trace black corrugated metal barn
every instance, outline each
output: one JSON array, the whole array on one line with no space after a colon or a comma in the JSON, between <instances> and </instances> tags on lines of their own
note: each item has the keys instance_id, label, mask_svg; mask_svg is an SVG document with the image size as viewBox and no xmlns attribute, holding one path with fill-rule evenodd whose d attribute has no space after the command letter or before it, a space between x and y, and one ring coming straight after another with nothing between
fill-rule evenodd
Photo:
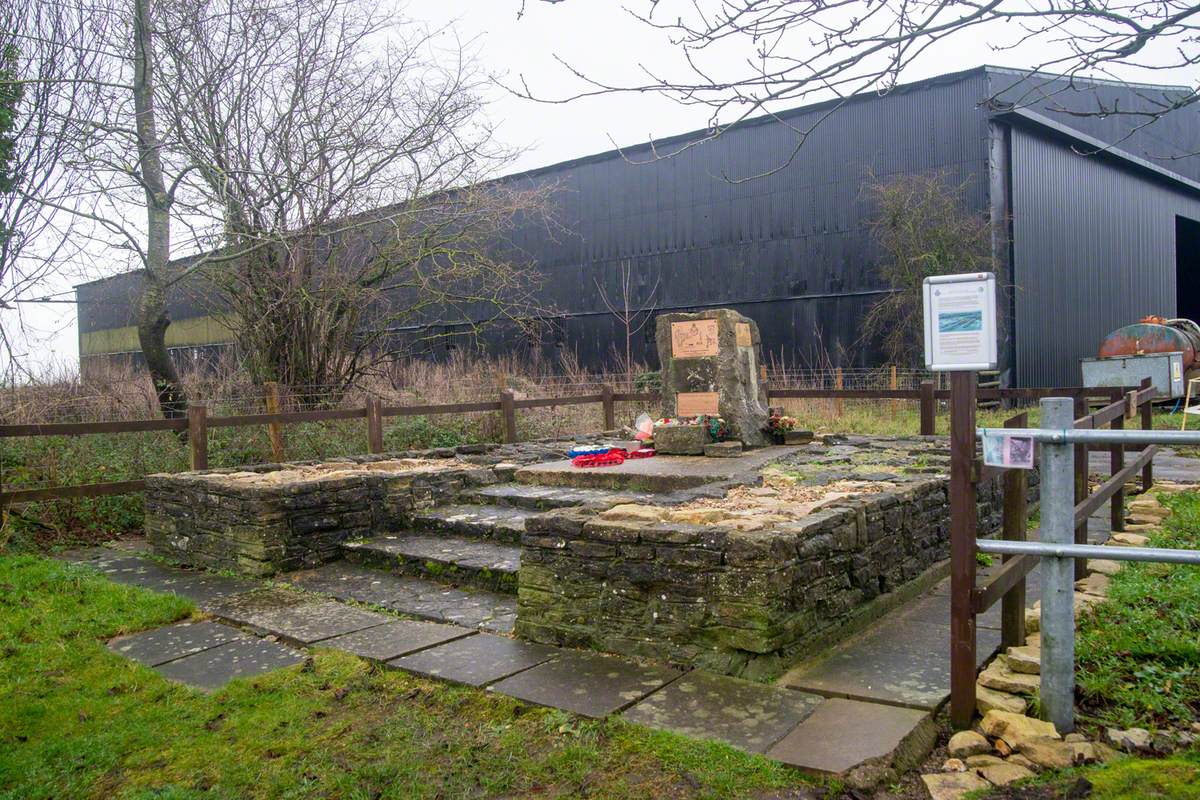
<instances>
[{"instance_id":1,"label":"black corrugated metal barn","mask_svg":"<svg viewBox=\"0 0 1200 800\"><path fill-rule=\"evenodd\" d=\"M863 188L868 182L901 173L940 171L952 182L967 182L966 202L994 220L1002 282L1012 284L1001 368L1012 385L1076 384L1079 357L1093 355L1104 333L1148 314L1200 317L1200 155L1200 122L1194 109L1178 110L1135 132L1130 118L1072 115L1118 98L1123 109L1176 89L1099 82L1075 87L1009 70L983 67L896 88L887 94L853 97L817 127L792 161L796 133L830 111L826 103L750 122L671 158L648 162L648 145L591 156L510 177L512 181L556 182L558 232L532 225L515 233L510 244L535 259L546 277L544 300L556 309L555 330L541 346L569 348L586 364L599 365L625 344L623 328L604 305L597 283L616 298L623 264L631 271L635 305L661 312L728 305L759 321L765 349L791 363L809 361L821 350L843 366L873 366L878 354L861 341L861 318L886 290L877 276L878 255L866 225L873 211ZM132 273L77 286L81 359L137 350L132 316L140 277ZM229 339L220 319L187 298L198 289L183 287L172 303L168 345L189 350L218 347ZM654 363L652 333L639 337L635 357ZM655 143L661 153L699 137L694 132ZM725 178L757 174L767 176L738 184ZM444 355L447 339L440 339L432 355ZM994 96L1019 103L983 103ZM435 321L452 329L455 319Z\"/></svg>"}]
</instances>

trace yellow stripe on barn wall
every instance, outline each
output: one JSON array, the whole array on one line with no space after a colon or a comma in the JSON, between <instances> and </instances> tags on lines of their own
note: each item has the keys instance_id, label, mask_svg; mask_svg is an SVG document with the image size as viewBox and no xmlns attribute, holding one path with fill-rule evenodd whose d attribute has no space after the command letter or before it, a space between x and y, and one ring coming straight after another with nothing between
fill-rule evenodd
<instances>
[{"instance_id":1,"label":"yellow stripe on barn wall","mask_svg":"<svg viewBox=\"0 0 1200 800\"><path fill-rule=\"evenodd\" d=\"M166 332L166 345L170 348L222 344L227 344L233 341L233 334L225 316L201 316L171 322ZM80 354L84 356L106 354L136 352L141 351L136 326L127 326L84 333L80 334Z\"/></svg>"}]
</instances>

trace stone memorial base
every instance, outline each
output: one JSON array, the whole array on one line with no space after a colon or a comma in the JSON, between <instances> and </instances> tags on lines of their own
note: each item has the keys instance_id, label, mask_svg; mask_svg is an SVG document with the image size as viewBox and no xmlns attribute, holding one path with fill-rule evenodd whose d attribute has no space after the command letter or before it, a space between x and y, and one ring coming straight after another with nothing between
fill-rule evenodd
<instances>
[{"instance_id":1,"label":"stone memorial base","mask_svg":"<svg viewBox=\"0 0 1200 800\"><path fill-rule=\"evenodd\" d=\"M707 444L704 449L704 455L708 457L729 458L742 457L744 448L740 441L725 441Z\"/></svg>"},{"instance_id":2,"label":"stone memorial base","mask_svg":"<svg viewBox=\"0 0 1200 800\"><path fill-rule=\"evenodd\" d=\"M656 425L653 432L656 453L666 455L703 455L705 451L705 446L710 443L708 433L704 426L698 425L674 424L676 425Z\"/></svg>"},{"instance_id":3,"label":"stone memorial base","mask_svg":"<svg viewBox=\"0 0 1200 800\"><path fill-rule=\"evenodd\" d=\"M369 457L361 460L320 464L276 464L238 470L219 470L148 476L145 497L145 530L154 552L182 564L258 576L319 565L340 558L340 543L402 526L409 512L450 500L466 486L496 483L497 477L491 469L462 462L456 458L384 459Z\"/></svg>"}]
</instances>

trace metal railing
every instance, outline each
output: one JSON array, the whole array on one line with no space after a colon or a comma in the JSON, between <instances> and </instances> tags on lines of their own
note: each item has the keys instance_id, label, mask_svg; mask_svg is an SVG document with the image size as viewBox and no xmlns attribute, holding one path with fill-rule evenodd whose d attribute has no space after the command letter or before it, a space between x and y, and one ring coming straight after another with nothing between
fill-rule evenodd
<instances>
[{"instance_id":1,"label":"metal railing","mask_svg":"<svg viewBox=\"0 0 1200 800\"><path fill-rule=\"evenodd\" d=\"M1074 729L1074 649L1075 633L1074 592L1076 559L1098 558L1117 560L1200 565L1200 550L1115 547L1080 544L1075 541L1078 513L1075 498L1076 451L1079 445L1099 445L1118 446L1122 453L1127 445L1147 445L1140 459L1113 474L1098 494L1103 498L1105 490L1112 497L1139 466L1138 461L1151 459L1158 444L1200 445L1200 432L1075 428L1074 405L1070 398L1046 398L1041 401L1042 428L978 428L977 438L1025 436L1041 444L1041 542L977 540L976 551L1041 558L1043 569L1042 581L1040 698L1044 716L1063 733Z\"/></svg>"}]
</instances>

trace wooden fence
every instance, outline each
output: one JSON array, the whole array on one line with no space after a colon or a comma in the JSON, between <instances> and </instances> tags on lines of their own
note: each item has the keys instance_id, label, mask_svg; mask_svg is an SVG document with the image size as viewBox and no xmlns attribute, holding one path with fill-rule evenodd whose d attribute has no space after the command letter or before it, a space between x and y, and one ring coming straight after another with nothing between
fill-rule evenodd
<instances>
[{"instance_id":1,"label":"wooden fence","mask_svg":"<svg viewBox=\"0 0 1200 800\"><path fill-rule=\"evenodd\" d=\"M657 403L659 394L644 392L622 393L604 385L599 393L573 396L518 399L510 389L501 391L497 400L469 403L398 406L388 406L373 397L364 407L290 412L280 412L277 387L267 386L265 400L269 413L211 417L202 403L190 406L186 417L171 419L0 425L0 439L27 436L68 436L155 431L188 432L191 469L208 469L208 429L225 427L268 426L275 460L283 461L283 425L361 418L366 423L369 454L384 452L383 421L390 417L494 412L500 415L506 444L518 441L517 412L523 409L601 403L605 429L616 428L616 402ZM935 435L937 402L951 398L951 390L939 390L928 380L915 389L768 389L769 399L832 399L839 403L848 399L894 400L916 400L920 407L919 435ZM143 479L102 483L0 491L0 506L43 500L117 495L141 491L145 485ZM978 388L978 401L1029 401L1048 396L1069 396L1086 405L1090 397L1116 398L1124 394L1124 389L1089 389L1081 387L1020 389Z\"/></svg>"},{"instance_id":2,"label":"wooden fence","mask_svg":"<svg viewBox=\"0 0 1200 800\"><path fill-rule=\"evenodd\" d=\"M1028 535L1027 473L1020 469L984 466L976 454L975 395L983 396L985 391L976 388L973 373L954 373L951 391L951 471L950 494L951 518L951 723L960 730L969 726L976 712L976 618L1001 601L1001 647L1017 646L1025 644L1025 578L1041 559L1032 555L1004 556L1000 569L982 586L976 586L977 485L1003 475L1002 538L1024 542ZM1095 445L1092 449L1110 451L1110 477L1090 493L1087 445L1075 446L1075 543L1087 544L1087 519L1106 502L1111 502L1111 528L1114 532L1124 530L1124 485L1140 471L1143 490L1148 490L1153 483L1152 462L1158 446L1144 447L1129 463L1125 463L1125 448L1119 445ZM1153 429L1152 402L1156 393L1148 378L1137 389L1116 389L1109 395L1111 402L1090 413L1088 396L1100 396L1109 390L1088 389L1073 395L1061 389L1047 391L1040 396L1073 396L1075 401L1075 428L1123 428L1126 418L1140 417L1142 429ZM1028 414L1023 411L1005 422L1005 428L1027 428ZM1075 560L1076 579L1087 575L1086 559Z\"/></svg>"}]
</instances>

